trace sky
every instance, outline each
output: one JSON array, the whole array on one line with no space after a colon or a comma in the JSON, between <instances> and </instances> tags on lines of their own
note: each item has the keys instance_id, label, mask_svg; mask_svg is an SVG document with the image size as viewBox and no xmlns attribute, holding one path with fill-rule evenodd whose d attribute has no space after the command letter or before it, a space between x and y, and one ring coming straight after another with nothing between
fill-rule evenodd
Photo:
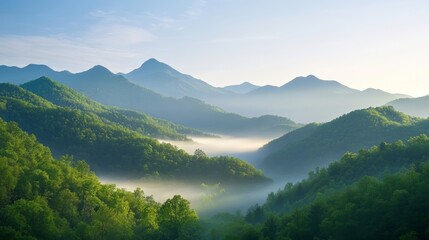
<instances>
[{"instance_id":1,"label":"sky","mask_svg":"<svg viewBox=\"0 0 429 240\"><path fill-rule=\"evenodd\" d=\"M102 65L114 72L128 72L138 67L149 58L155 58L179 70L216 86L237 84L247 81L259 85L282 85L296 77L312 74L322 79L335 80L355 89L377 88L394 93L403 93L418 97L429 94L429 0L276 0L182 0L178 1L152 0L117 1L113 0L37 0L1 0L0 5L0 65L18 66L22 67L32 63L45 64L56 70L84 71L95 65Z\"/></svg>"}]
</instances>

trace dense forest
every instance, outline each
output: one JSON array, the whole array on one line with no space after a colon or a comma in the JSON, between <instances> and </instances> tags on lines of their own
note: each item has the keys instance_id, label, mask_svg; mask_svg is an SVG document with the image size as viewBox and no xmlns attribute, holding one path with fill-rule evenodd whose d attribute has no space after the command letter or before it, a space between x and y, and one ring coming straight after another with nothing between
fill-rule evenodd
<instances>
[{"instance_id":1,"label":"dense forest","mask_svg":"<svg viewBox=\"0 0 429 240\"><path fill-rule=\"evenodd\" d=\"M191 209L188 201L177 195L162 203L157 203L140 189L130 192L111 185L102 185L84 161L77 161L66 155L55 161L48 148L37 142L35 136L23 132L16 123L7 123L0 119L0 239L7 239L428 239L429 207L427 193L429 186L429 137L422 135L410 138L407 142L382 143L366 150L345 154L341 160L331 163L329 167L310 172L308 178L296 184L287 184L283 190L269 195L265 204L252 206L245 215L225 213L218 214L209 220L200 221L195 211Z\"/></svg>"},{"instance_id":2,"label":"dense forest","mask_svg":"<svg viewBox=\"0 0 429 240\"><path fill-rule=\"evenodd\" d=\"M281 189L268 195L264 204L251 206L245 214L219 213L210 218L200 219L187 200L177 194L160 204L138 188L131 192L108 185L101 184L94 172L120 174L137 178L186 180L192 182L240 184L253 187L270 181L260 171L244 161L227 156L209 157L199 149L193 156L169 144L160 143L151 137L156 135L185 140L184 134L205 134L196 130L157 119L140 112L104 106L69 88L47 78L41 78L22 85L0 84L0 192L0 239L232 239L404 239L429 239L429 199L426 192L429 187L429 137L422 134L429 132L429 121L400 113L389 107L372 108L354 111L325 124L310 124L268 144L259 152L269 157L278 156L289 161L271 165L286 176L297 167L306 165L301 172L317 164L325 165L331 161L318 162L318 157L334 156L346 152L340 160L331 162L327 167L314 168L303 181L288 183ZM312 158L312 163L301 161L299 157Z\"/></svg>"},{"instance_id":3,"label":"dense forest","mask_svg":"<svg viewBox=\"0 0 429 240\"><path fill-rule=\"evenodd\" d=\"M35 137L24 132L14 123L7 123L0 119L0 239L173 239L197 239L201 228L198 221L198 216L190 207L188 201L179 196L175 196L161 204L154 201L151 197L145 196L143 190L137 188L133 193L118 189L113 185L101 185L96 176L84 161L74 161L69 157L65 156L57 160L53 159L49 149L36 141Z\"/></svg>"},{"instance_id":4,"label":"dense forest","mask_svg":"<svg viewBox=\"0 0 429 240\"><path fill-rule=\"evenodd\" d=\"M304 127L291 132L278 139L272 141L259 150L259 157L263 158L262 162L259 166L266 171L266 173L279 178L298 179L302 179L310 171L318 167L326 166L331 162L338 159L347 151L357 151L362 148L368 148L383 141L392 142L399 140L407 140L409 137L421 134L429 134L429 120L410 116L397 111L391 107L378 107L372 108L357 110L342 116L330 122L322 124L309 124Z\"/></svg>"},{"instance_id":5,"label":"dense forest","mask_svg":"<svg viewBox=\"0 0 429 240\"><path fill-rule=\"evenodd\" d=\"M21 87L59 106L75 109L79 109L85 112L90 112L96 114L102 121L114 123L124 126L150 137L156 138L178 140L185 140L187 139L185 135L202 136L211 136L198 130L175 124L165 120L154 118L144 113L130 110L110 107L98 103L78 92L66 86L46 77L41 77L41 78L25 83Z\"/></svg>"},{"instance_id":6,"label":"dense forest","mask_svg":"<svg viewBox=\"0 0 429 240\"><path fill-rule=\"evenodd\" d=\"M361 150L357 153L348 153L339 161L333 163L326 167L310 173L308 178L296 184L288 183L283 190L269 195L265 204L261 206L257 205L250 208L245 216L228 214L219 214L206 224L213 239L429 239L429 200L427 192L429 185L429 138L425 135L410 138L407 142L382 143L367 150Z\"/></svg>"},{"instance_id":7,"label":"dense forest","mask_svg":"<svg viewBox=\"0 0 429 240\"><path fill-rule=\"evenodd\" d=\"M95 113L67 107L60 107L18 86L9 84L0 84L0 100L1 104L0 115L4 120L17 122L21 128L30 133L35 134L42 143L50 147L55 156L67 154L73 155L77 159L85 159L96 172L122 174L128 177L145 177L169 179L178 179L202 181L208 183L238 183L247 184L268 182L261 171L256 169L251 165L241 160L231 157L224 156L218 157L208 157L203 153L191 155L169 144L163 144L138 132L117 123L105 121Z\"/></svg>"}]
</instances>

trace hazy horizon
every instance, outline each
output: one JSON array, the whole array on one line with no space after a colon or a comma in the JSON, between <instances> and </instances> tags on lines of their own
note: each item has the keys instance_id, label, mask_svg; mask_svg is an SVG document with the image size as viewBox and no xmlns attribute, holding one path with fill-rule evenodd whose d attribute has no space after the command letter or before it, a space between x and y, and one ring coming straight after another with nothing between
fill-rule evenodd
<instances>
[{"instance_id":1,"label":"hazy horizon","mask_svg":"<svg viewBox=\"0 0 429 240\"><path fill-rule=\"evenodd\" d=\"M381 0L376 2L367 0L354 3L335 0L302 2L286 1L261 2L257 1L226 1L190 0L170 3L162 2L136 1L121 2L113 1L101 1L57 2L45 0L33 3L22 0L16 1L0 1L0 64L22 66L32 63L45 64L57 70L83 71L99 63L115 72L128 72L138 67L149 58L155 58L172 66L182 72L203 80L217 87L239 84L246 81L259 85L281 85L298 76L315 75L322 79L335 80L355 89L377 88L388 92L408 94L415 97L427 95L429 70L427 58L429 54L429 35L426 30L429 20L429 3L422 1Z\"/></svg>"}]
</instances>

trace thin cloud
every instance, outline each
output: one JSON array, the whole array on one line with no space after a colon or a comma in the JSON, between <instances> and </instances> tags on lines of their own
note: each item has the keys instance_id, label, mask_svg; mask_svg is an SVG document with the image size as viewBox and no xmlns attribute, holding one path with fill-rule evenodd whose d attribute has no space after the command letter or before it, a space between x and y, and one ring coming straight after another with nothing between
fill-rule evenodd
<instances>
[{"instance_id":1,"label":"thin cloud","mask_svg":"<svg viewBox=\"0 0 429 240\"><path fill-rule=\"evenodd\" d=\"M85 41L90 45L95 45L100 47L109 49L124 48L128 48L140 44L154 41L157 37L155 35L144 29L139 27L130 26L122 24L98 24L91 27L89 31L85 35Z\"/></svg>"},{"instance_id":2,"label":"thin cloud","mask_svg":"<svg viewBox=\"0 0 429 240\"><path fill-rule=\"evenodd\" d=\"M244 36L236 37L218 38L214 39L210 42L215 43L236 43L245 42L262 41L278 39L278 37L271 35L260 35L258 36Z\"/></svg>"},{"instance_id":3,"label":"thin cloud","mask_svg":"<svg viewBox=\"0 0 429 240\"><path fill-rule=\"evenodd\" d=\"M116 11L111 11L113 10L107 11L99 10L99 9L91 12L90 11L90 15L94 17L105 17L116 13Z\"/></svg>"},{"instance_id":4,"label":"thin cloud","mask_svg":"<svg viewBox=\"0 0 429 240\"><path fill-rule=\"evenodd\" d=\"M185 15L185 16L192 17L197 16L202 14L204 10L205 5L206 7L207 1L205 0L197 0L186 10Z\"/></svg>"},{"instance_id":5,"label":"thin cloud","mask_svg":"<svg viewBox=\"0 0 429 240\"><path fill-rule=\"evenodd\" d=\"M24 36L14 35L0 36L0 62L6 63L12 65L22 65L22 63L43 63L58 69L67 69L73 71L80 71L97 64L101 64L111 68L113 70L130 70L129 62L140 62L147 54L142 46L155 40L156 36L142 28L118 24L100 24L90 27L80 38L62 34L49 36L42 36L28 35Z\"/></svg>"},{"instance_id":6,"label":"thin cloud","mask_svg":"<svg viewBox=\"0 0 429 240\"><path fill-rule=\"evenodd\" d=\"M142 62L148 54L145 45L157 41L157 36L142 26L139 21L131 21L127 16L123 16L115 11L98 9L88 13L90 16L94 17L95 23L87 27L82 32L62 33L47 36L35 35L0 35L0 62L16 65L21 65L24 63L40 63L47 64L55 68L60 69L66 68L73 71L80 71L97 64L101 64L116 70L131 70L127 65L131 62ZM167 19L163 19L164 23L172 22L172 20Z\"/></svg>"}]
</instances>

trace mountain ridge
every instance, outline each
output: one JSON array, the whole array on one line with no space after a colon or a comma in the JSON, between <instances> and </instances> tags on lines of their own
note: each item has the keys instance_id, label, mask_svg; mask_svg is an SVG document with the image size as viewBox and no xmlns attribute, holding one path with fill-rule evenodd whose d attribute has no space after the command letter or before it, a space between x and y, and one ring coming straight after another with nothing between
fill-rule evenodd
<instances>
[{"instance_id":1,"label":"mountain ridge","mask_svg":"<svg viewBox=\"0 0 429 240\"><path fill-rule=\"evenodd\" d=\"M270 142L259 150L259 156L262 161L258 166L265 170L267 173L271 173L279 177L302 178L311 170L317 167L322 167L327 166L330 162L339 158L347 151L356 151L362 148L367 148L377 144L383 141L387 141L391 142L399 140L405 140L410 137L421 134L429 134L429 120L409 116L397 111L391 107L379 107L357 110L353 111L324 124L311 124L299 129L293 131L281 137Z\"/></svg>"},{"instance_id":2,"label":"mountain ridge","mask_svg":"<svg viewBox=\"0 0 429 240\"><path fill-rule=\"evenodd\" d=\"M222 110L218 107L207 104L200 100L188 97L179 99L165 97L146 88L137 85L129 81L123 76L117 75L113 73L106 68L100 66L96 66L88 70L76 74L56 72L45 75L55 80L72 88L96 101L106 105L129 109L146 113L155 117L165 119L184 126L194 128L206 132L217 134L229 134L242 136L251 134L264 135L277 137L301 125L292 122L285 117L279 125L273 126L268 123L263 125L253 126L248 124L254 121L249 118ZM31 73L25 72L29 76L34 76L31 80L41 77L38 72ZM2 77L5 70L0 67L0 81L5 80ZM267 131L255 133L254 130L259 128L262 131ZM15 83L23 81L10 81ZM51 77L55 76L59 78Z\"/></svg>"}]
</instances>

